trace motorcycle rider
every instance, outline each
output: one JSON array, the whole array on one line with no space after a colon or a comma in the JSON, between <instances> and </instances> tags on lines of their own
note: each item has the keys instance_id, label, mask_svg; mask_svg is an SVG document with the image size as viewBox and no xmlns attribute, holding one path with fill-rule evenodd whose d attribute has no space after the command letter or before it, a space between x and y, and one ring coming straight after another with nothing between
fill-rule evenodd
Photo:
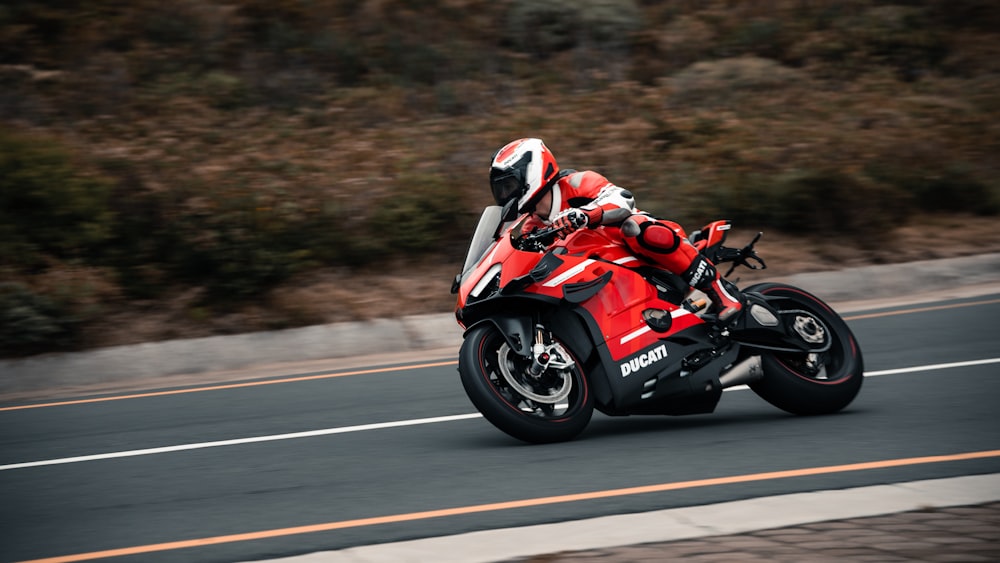
<instances>
[{"instance_id":1,"label":"motorcycle rider","mask_svg":"<svg viewBox=\"0 0 1000 563\"><path fill-rule=\"evenodd\" d=\"M610 227L608 234L620 233L624 244L635 256L681 277L688 285L705 293L712 301L720 322L734 320L743 307L740 294L734 285L723 279L714 265L693 246L678 223L655 218L637 209L631 192L615 185L599 173L592 171L560 170L554 157L540 138L523 138L508 143L494 154L490 171L490 187L496 203L502 206L516 198L519 212L533 214L522 227L522 233L544 225L555 227L562 238L580 228Z\"/></svg>"}]
</instances>

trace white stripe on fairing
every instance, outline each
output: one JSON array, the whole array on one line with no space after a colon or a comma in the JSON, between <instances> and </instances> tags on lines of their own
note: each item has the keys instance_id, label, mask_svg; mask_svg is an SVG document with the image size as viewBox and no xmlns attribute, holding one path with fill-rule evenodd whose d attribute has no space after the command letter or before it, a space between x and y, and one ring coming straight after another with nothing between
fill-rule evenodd
<instances>
[{"instance_id":1,"label":"white stripe on fairing","mask_svg":"<svg viewBox=\"0 0 1000 563\"><path fill-rule=\"evenodd\" d=\"M646 325L633 332L626 335L620 340L620 344L624 344L652 330L650 326ZM692 314L691 312L683 308L679 308L670 312L671 317L675 319L682 316Z\"/></svg>"},{"instance_id":2,"label":"white stripe on fairing","mask_svg":"<svg viewBox=\"0 0 1000 563\"><path fill-rule=\"evenodd\" d=\"M568 270L562 274L554 278L543 284L546 287L554 287L559 285L584 271L588 266L595 261L592 259L588 259L576 266Z\"/></svg>"},{"instance_id":3,"label":"white stripe on fairing","mask_svg":"<svg viewBox=\"0 0 1000 563\"><path fill-rule=\"evenodd\" d=\"M625 336L620 340L620 344L624 344L652 330L648 325L646 325L635 331Z\"/></svg>"},{"instance_id":4,"label":"white stripe on fairing","mask_svg":"<svg viewBox=\"0 0 1000 563\"><path fill-rule=\"evenodd\" d=\"M631 257L627 257L616 260L614 260L614 263L621 265L622 265L633 262L638 262L638 259L630 256Z\"/></svg>"}]
</instances>

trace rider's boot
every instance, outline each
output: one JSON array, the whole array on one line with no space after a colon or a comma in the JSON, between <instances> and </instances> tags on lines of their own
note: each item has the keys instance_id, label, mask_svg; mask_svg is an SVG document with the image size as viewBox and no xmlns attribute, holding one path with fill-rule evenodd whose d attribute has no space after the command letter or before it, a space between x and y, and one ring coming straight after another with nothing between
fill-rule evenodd
<instances>
[{"instance_id":1,"label":"rider's boot","mask_svg":"<svg viewBox=\"0 0 1000 563\"><path fill-rule=\"evenodd\" d=\"M635 253L643 256L671 272L680 275L688 285L705 293L714 304L719 321L725 324L736 319L743 306L740 293L733 284L721 278L715 266L706 258L689 242L680 225L669 221L659 220L637 213L624 222L621 228L627 246Z\"/></svg>"},{"instance_id":2,"label":"rider's boot","mask_svg":"<svg viewBox=\"0 0 1000 563\"><path fill-rule=\"evenodd\" d=\"M722 278L713 264L703 256L697 255L689 267L681 276L689 285L705 293L713 303L717 312L717 317L723 324L736 319L738 314L743 309L742 297L735 285Z\"/></svg>"}]
</instances>

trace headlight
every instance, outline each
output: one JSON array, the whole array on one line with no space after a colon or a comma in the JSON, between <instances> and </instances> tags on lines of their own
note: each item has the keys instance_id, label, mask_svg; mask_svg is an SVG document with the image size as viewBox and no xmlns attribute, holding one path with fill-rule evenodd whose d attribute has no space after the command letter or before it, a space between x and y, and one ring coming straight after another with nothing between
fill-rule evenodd
<instances>
[{"instance_id":1,"label":"headlight","mask_svg":"<svg viewBox=\"0 0 1000 563\"><path fill-rule=\"evenodd\" d=\"M476 300L484 299L495 293L499 290L501 272L501 264L494 264L479 281L474 287L470 293L470 302Z\"/></svg>"}]
</instances>

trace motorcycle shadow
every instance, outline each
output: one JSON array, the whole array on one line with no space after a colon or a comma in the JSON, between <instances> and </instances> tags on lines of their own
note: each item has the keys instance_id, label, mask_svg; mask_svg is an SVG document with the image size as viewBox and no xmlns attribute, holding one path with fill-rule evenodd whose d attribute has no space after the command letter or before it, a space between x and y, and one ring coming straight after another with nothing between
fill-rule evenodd
<instances>
[{"instance_id":1,"label":"motorcycle shadow","mask_svg":"<svg viewBox=\"0 0 1000 563\"><path fill-rule=\"evenodd\" d=\"M831 418L861 413L860 409L854 408L831 414L803 417L777 410L771 411L723 413L677 416L654 415L610 416L596 413L588 426L578 437L562 445L576 445L612 440L617 441L643 438L655 433L660 436L688 439L705 430L713 441L723 437L736 440L736 435L764 435L777 424L784 428L792 424L813 424L828 425ZM522 446L527 447L535 446L496 432L491 427L487 433L478 428L474 436L466 436L468 443L463 439L464 447L492 449L498 447ZM548 447L558 446L561 444L542 444Z\"/></svg>"},{"instance_id":2,"label":"motorcycle shadow","mask_svg":"<svg viewBox=\"0 0 1000 563\"><path fill-rule=\"evenodd\" d=\"M600 440L608 437L617 439L627 436L635 436L652 433L662 434L669 433L680 436L710 428L713 435L734 431L742 435L759 435L777 423L783 426L790 424L828 424L830 418L860 413L859 409L855 408L829 414L803 417L778 410L754 412L718 413L699 415L673 416L658 416L654 415L617 417L596 414L578 440Z\"/></svg>"},{"instance_id":3,"label":"motorcycle shadow","mask_svg":"<svg viewBox=\"0 0 1000 563\"><path fill-rule=\"evenodd\" d=\"M716 414L692 415L680 417L649 415L642 415L615 417L596 413L587 428L578 436L569 442L539 445L545 447L564 446L575 447L585 443L591 443L609 440L621 441L623 439L640 438L654 433L663 436L671 435L681 437L710 429L712 435L724 435L728 429L738 429L742 431L779 421L787 421L796 417L779 411L772 413L720 415ZM499 447L520 446L527 447L540 446L520 441L490 428L489 431L476 432L475 437L469 436L465 447L492 449Z\"/></svg>"},{"instance_id":4,"label":"motorcycle shadow","mask_svg":"<svg viewBox=\"0 0 1000 563\"><path fill-rule=\"evenodd\" d=\"M724 415L714 414L679 416L638 416L618 417L595 414L588 427L581 435L579 439L591 439L603 437L650 433L679 432L725 427L736 428L745 428L775 421L795 418L794 415L781 412L764 412L760 413L745 413Z\"/></svg>"}]
</instances>

